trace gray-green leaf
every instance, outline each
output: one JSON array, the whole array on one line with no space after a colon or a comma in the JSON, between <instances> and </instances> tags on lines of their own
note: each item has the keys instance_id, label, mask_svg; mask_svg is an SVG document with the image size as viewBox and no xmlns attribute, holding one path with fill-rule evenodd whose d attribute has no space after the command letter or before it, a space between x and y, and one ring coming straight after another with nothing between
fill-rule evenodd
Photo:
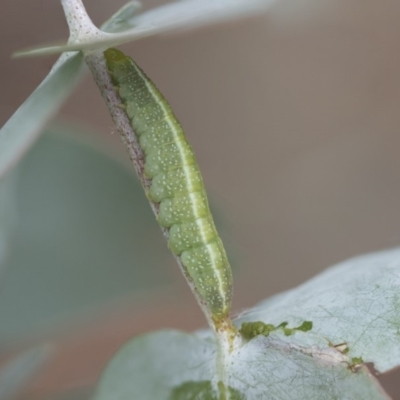
<instances>
[{"instance_id":1,"label":"gray-green leaf","mask_svg":"<svg viewBox=\"0 0 400 400\"><path fill-rule=\"evenodd\" d=\"M68 318L78 317L113 299L140 294L142 300L151 287L154 291L172 280L168 275L168 266L175 267L140 184L130 168L90 146L90 141L78 141L72 136L52 135L43 136L19 165L16 197L9 212L17 207L18 217L0 285L0 347L8 347L9 341L20 339L27 335L40 334ZM75 128L76 137L81 137L85 134Z\"/></svg>"},{"instance_id":2,"label":"gray-green leaf","mask_svg":"<svg viewBox=\"0 0 400 400\"><path fill-rule=\"evenodd\" d=\"M49 54L55 54L67 51L86 50L101 50L146 37L152 36L157 34L190 29L227 20L254 15L266 10L276 0L185 0L169 3L140 14L136 14L137 3L124 6L121 10L118 18L113 17L102 29L106 32L113 32L108 35L94 38L81 43L74 43L23 50L15 54L19 56L33 56Z\"/></svg>"},{"instance_id":3,"label":"gray-green leaf","mask_svg":"<svg viewBox=\"0 0 400 400\"><path fill-rule=\"evenodd\" d=\"M10 244L12 240L17 221L16 198L17 174L16 171L4 177L0 178L0 283L2 276L3 268L5 265Z\"/></svg>"},{"instance_id":4,"label":"gray-green leaf","mask_svg":"<svg viewBox=\"0 0 400 400\"><path fill-rule=\"evenodd\" d=\"M298 336L306 335L306 332L293 336L292 345L281 340L281 336L259 337L247 343L236 353L229 366L229 385L232 399L249 400L267 399L276 400L296 400L300 399L323 400L382 400L387 398L365 368L360 368L354 373L346 364L315 358L295 346L303 341ZM99 385L95 400L124 400L128 398L159 400L173 400L190 399L219 400L218 395L209 390L215 374L215 364L216 346L212 338L202 337L177 331L161 331L136 338L129 342L119 351L105 371Z\"/></svg>"},{"instance_id":5,"label":"gray-green leaf","mask_svg":"<svg viewBox=\"0 0 400 400\"><path fill-rule=\"evenodd\" d=\"M273 297L259 304L235 322L239 328L243 322L256 322L253 333L250 325L246 325L247 338L241 347L233 352L227 364L228 385L232 391L246 400L261 399L293 400L302 399L329 400L333 399L364 400L387 399L386 395L362 363L372 362L377 370L381 372L400 366L400 309L399 298L400 276L400 249L395 249L355 258L333 267L297 288ZM123 399L128 397L158 400L183 398L182 391L187 390L187 395L200 388L205 393L206 382L211 382L215 376L215 364L216 346L211 333L186 334L174 331L149 334L133 340L123 347L108 366L99 385L96 400Z\"/></svg>"},{"instance_id":6,"label":"gray-green leaf","mask_svg":"<svg viewBox=\"0 0 400 400\"><path fill-rule=\"evenodd\" d=\"M260 321L276 324L286 320L293 326L307 320L311 320L313 324L312 334L332 345L346 343L349 349L347 354L350 358L361 357L366 362L373 362L377 371L382 373L400 365L400 249L387 251L361 256L342 263L326 271L300 286L296 288L280 294L260 303L237 322L252 321Z\"/></svg>"},{"instance_id":7,"label":"gray-green leaf","mask_svg":"<svg viewBox=\"0 0 400 400\"><path fill-rule=\"evenodd\" d=\"M45 79L19 108L0 130L0 178L23 157L26 152L41 134L45 124L54 114L73 90L81 75L83 63L81 54L75 53L66 53L61 56Z\"/></svg>"}]
</instances>

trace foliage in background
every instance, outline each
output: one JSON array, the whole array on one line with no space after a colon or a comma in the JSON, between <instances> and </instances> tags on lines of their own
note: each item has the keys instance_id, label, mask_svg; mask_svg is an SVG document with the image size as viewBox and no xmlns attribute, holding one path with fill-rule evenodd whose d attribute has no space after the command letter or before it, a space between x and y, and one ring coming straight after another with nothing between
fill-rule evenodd
<instances>
[{"instance_id":1,"label":"foliage in background","mask_svg":"<svg viewBox=\"0 0 400 400\"><path fill-rule=\"evenodd\" d=\"M78 137L77 133L67 136L57 134L53 131L42 138L23 160L19 166L17 180L9 190L16 191L12 210L18 210L18 216L15 220L11 244L3 264L7 267L0 282L0 348L15 339L41 332L81 310L80 313L114 298L129 294L145 294L148 290L170 282L167 265L172 259L168 252L150 209L135 176L126 167L90 146L74 139ZM3 188L2 196L8 192Z\"/></svg>"}]
</instances>

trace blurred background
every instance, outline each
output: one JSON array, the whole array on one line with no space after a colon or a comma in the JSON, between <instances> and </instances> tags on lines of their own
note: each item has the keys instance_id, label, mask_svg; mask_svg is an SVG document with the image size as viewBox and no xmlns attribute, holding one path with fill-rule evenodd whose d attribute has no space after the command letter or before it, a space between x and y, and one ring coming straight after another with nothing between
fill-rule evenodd
<instances>
[{"instance_id":1,"label":"blurred background","mask_svg":"<svg viewBox=\"0 0 400 400\"><path fill-rule=\"evenodd\" d=\"M123 47L145 70L169 100L184 127L198 157L215 215L234 267L234 309L237 313L275 293L296 286L336 262L363 253L400 245L400 169L399 144L400 59L398 55L400 3L394 0L278 0L266 15L188 32L140 40ZM7 182L7 207L0 210L0 219L4 220L1 234L13 239L0 268L0 361L25 347L45 340L57 343L51 363L40 373L20 399L85 399L112 354L129 338L140 333L168 327L187 330L203 327L206 323L167 248L128 161L128 157L94 84L88 76L62 109L57 119ZM10 54L17 49L68 37L68 31L60 4L52 0L2 0L1 26L0 121L2 125L49 72L55 57L11 61ZM98 26L123 4L124 0L84 0L90 15ZM394 373L381 378L393 397L400 399ZM166 2L144 0L144 10Z\"/></svg>"}]
</instances>

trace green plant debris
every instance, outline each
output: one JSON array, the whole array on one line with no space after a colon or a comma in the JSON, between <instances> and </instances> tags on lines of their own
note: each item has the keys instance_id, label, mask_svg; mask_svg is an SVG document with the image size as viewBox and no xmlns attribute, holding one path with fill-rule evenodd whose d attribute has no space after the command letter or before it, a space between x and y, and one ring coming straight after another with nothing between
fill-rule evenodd
<instances>
[{"instance_id":1,"label":"green plant debris","mask_svg":"<svg viewBox=\"0 0 400 400\"><path fill-rule=\"evenodd\" d=\"M295 330L304 331L302 332L307 332L311 330L312 330L313 325L312 321L304 321L301 325L293 329Z\"/></svg>"},{"instance_id":2,"label":"green plant debris","mask_svg":"<svg viewBox=\"0 0 400 400\"><path fill-rule=\"evenodd\" d=\"M364 362L362 358L360 357L354 357L350 359L352 360L351 361L348 366L348 369L354 373L358 372L360 368Z\"/></svg>"},{"instance_id":3,"label":"green plant debris","mask_svg":"<svg viewBox=\"0 0 400 400\"><path fill-rule=\"evenodd\" d=\"M363 357L353 357L351 360L351 366L354 366L359 365L364 363L363 359L361 358Z\"/></svg>"},{"instance_id":4,"label":"green plant debris","mask_svg":"<svg viewBox=\"0 0 400 400\"><path fill-rule=\"evenodd\" d=\"M262 335L267 337L270 333L279 329L282 329L285 335L289 336L293 334L297 331L307 332L311 330L313 325L311 321L304 321L300 326L293 328L287 328L288 322L283 322L277 326L275 326L272 324L266 324L260 321L254 322L247 322L243 323L239 331L244 339L249 340L259 335Z\"/></svg>"},{"instance_id":5,"label":"green plant debris","mask_svg":"<svg viewBox=\"0 0 400 400\"><path fill-rule=\"evenodd\" d=\"M256 336L261 335L268 336L271 332L276 330L277 329L274 325L270 324L266 324L260 321L256 321L258 322L251 322L243 323L239 331L241 333L242 337L248 340L249 340Z\"/></svg>"}]
</instances>

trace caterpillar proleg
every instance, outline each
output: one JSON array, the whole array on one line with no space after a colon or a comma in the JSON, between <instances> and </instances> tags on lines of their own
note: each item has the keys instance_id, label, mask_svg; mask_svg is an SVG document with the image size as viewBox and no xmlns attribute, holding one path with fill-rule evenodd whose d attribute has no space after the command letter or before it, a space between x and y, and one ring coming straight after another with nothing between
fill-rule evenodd
<instances>
[{"instance_id":1,"label":"caterpillar proleg","mask_svg":"<svg viewBox=\"0 0 400 400\"><path fill-rule=\"evenodd\" d=\"M180 258L198 294L207 306L214 320L223 320L230 312L232 289L232 278L230 266L221 240L218 235L209 207L207 197L202 178L193 150L187 141L183 130L166 100L156 87L132 59L115 49L109 49L104 53L111 77L118 90L119 95L124 105L145 156L145 172L151 183L148 195L150 200L159 204L158 222L163 227L169 229L168 243L170 250Z\"/></svg>"}]
</instances>

